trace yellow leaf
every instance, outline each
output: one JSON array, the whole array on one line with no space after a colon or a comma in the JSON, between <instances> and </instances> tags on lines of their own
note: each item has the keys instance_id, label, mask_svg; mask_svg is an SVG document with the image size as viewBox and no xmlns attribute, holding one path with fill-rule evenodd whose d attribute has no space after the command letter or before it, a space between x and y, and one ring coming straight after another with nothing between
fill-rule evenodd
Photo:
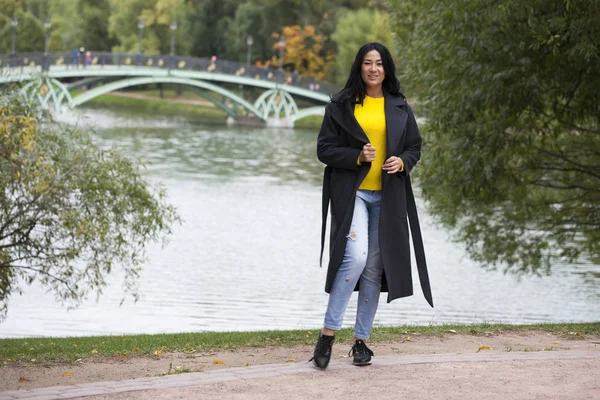
<instances>
[{"instance_id":1,"label":"yellow leaf","mask_svg":"<svg viewBox=\"0 0 600 400\"><path fill-rule=\"evenodd\" d=\"M31 380L24 377L20 377L18 381L22 383L25 382L31 382L29 381Z\"/></svg>"},{"instance_id":2,"label":"yellow leaf","mask_svg":"<svg viewBox=\"0 0 600 400\"><path fill-rule=\"evenodd\" d=\"M457 333L457 331L452 329L450 329L449 332L455 334Z\"/></svg>"},{"instance_id":3,"label":"yellow leaf","mask_svg":"<svg viewBox=\"0 0 600 400\"><path fill-rule=\"evenodd\" d=\"M73 372L69 371L67 371L63 373L62 376L67 377L73 376Z\"/></svg>"},{"instance_id":4,"label":"yellow leaf","mask_svg":"<svg viewBox=\"0 0 600 400\"><path fill-rule=\"evenodd\" d=\"M135 347L133 350L133 351L137 351L135 352L140 351L140 348L139 347Z\"/></svg>"},{"instance_id":5,"label":"yellow leaf","mask_svg":"<svg viewBox=\"0 0 600 400\"><path fill-rule=\"evenodd\" d=\"M225 364L225 362L221 360L214 360L213 363L215 365L221 365Z\"/></svg>"},{"instance_id":6,"label":"yellow leaf","mask_svg":"<svg viewBox=\"0 0 600 400\"><path fill-rule=\"evenodd\" d=\"M156 350L154 353L154 355L159 355L163 352L160 350Z\"/></svg>"},{"instance_id":7,"label":"yellow leaf","mask_svg":"<svg viewBox=\"0 0 600 400\"><path fill-rule=\"evenodd\" d=\"M286 363L290 363L296 361L293 359L289 359L285 360Z\"/></svg>"},{"instance_id":8,"label":"yellow leaf","mask_svg":"<svg viewBox=\"0 0 600 400\"><path fill-rule=\"evenodd\" d=\"M412 338L408 337L404 340L409 341L411 341L411 339Z\"/></svg>"},{"instance_id":9,"label":"yellow leaf","mask_svg":"<svg viewBox=\"0 0 600 400\"><path fill-rule=\"evenodd\" d=\"M482 350L490 350L490 347L486 345L483 345L479 347L477 351L478 352Z\"/></svg>"},{"instance_id":10,"label":"yellow leaf","mask_svg":"<svg viewBox=\"0 0 600 400\"><path fill-rule=\"evenodd\" d=\"M93 354L97 354L98 353L97 349L94 349L90 352Z\"/></svg>"},{"instance_id":11,"label":"yellow leaf","mask_svg":"<svg viewBox=\"0 0 600 400\"><path fill-rule=\"evenodd\" d=\"M559 344L559 342L558 341L554 341L553 344Z\"/></svg>"}]
</instances>

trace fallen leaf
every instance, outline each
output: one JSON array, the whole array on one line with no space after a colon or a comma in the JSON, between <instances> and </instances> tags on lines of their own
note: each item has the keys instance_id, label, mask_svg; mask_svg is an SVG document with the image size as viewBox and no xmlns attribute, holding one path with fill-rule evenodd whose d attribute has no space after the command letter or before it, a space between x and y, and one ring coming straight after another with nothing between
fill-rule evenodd
<instances>
[{"instance_id":1,"label":"fallen leaf","mask_svg":"<svg viewBox=\"0 0 600 400\"><path fill-rule=\"evenodd\" d=\"M62 376L67 377L73 376L73 372L69 371L67 371L63 373Z\"/></svg>"},{"instance_id":2,"label":"fallen leaf","mask_svg":"<svg viewBox=\"0 0 600 400\"><path fill-rule=\"evenodd\" d=\"M558 341L554 341L553 344L559 344L559 342Z\"/></svg>"},{"instance_id":3,"label":"fallen leaf","mask_svg":"<svg viewBox=\"0 0 600 400\"><path fill-rule=\"evenodd\" d=\"M449 332L455 334L457 333L457 331L452 329L450 329Z\"/></svg>"},{"instance_id":4,"label":"fallen leaf","mask_svg":"<svg viewBox=\"0 0 600 400\"><path fill-rule=\"evenodd\" d=\"M132 350L137 352L141 350L140 349L139 347L135 347L135 348Z\"/></svg>"},{"instance_id":5,"label":"fallen leaf","mask_svg":"<svg viewBox=\"0 0 600 400\"><path fill-rule=\"evenodd\" d=\"M295 360L293 359L288 359L284 361L287 363L295 362Z\"/></svg>"},{"instance_id":6,"label":"fallen leaf","mask_svg":"<svg viewBox=\"0 0 600 400\"><path fill-rule=\"evenodd\" d=\"M411 341L411 339L412 338L408 337L404 340L407 341Z\"/></svg>"},{"instance_id":7,"label":"fallen leaf","mask_svg":"<svg viewBox=\"0 0 600 400\"><path fill-rule=\"evenodd\" d=\"M18 381L22 383L25 382L30 382L31 380L24 377L20 377Z\"/></svg>"},{"instance_id":8,"label":"fallen leaf","mask_svg":"<svg viewBox=\"0 0 600 400\"><path fill-rule=\"evenodd\" d=\"M213 363L213 365L221 365L225 364L225 362L221 360L214 360Z\"/></svg>"},{"instance_id":9,"label":"fallen leaf","mask_svg":"<svg viewBox=\"0 0 600 400\"><path fill-rule=\"evenodd\" d=\"M94 349L90 352L93 354L97 354L98 353L97 349Z\"/></svg>"},{"instance_id":10,"label":"fallen leaf","mask_svg":"<svg viewBox=\"0 0 600 400\"><path fill-rule=\"evenodd\" d=\"M154 355L159 355L163 352L160 350L156 350L154 353Z\"/></svg>"},{"instance_id":11,"label":"fallen leaf","mask_svg":"<svg viewBox=\"0 0 600 400\"><path fill-rule=\"evenodd\" d=\"M490 350L490 346L484 345L483 345L479 347L477 351L478 352L482 350Z\"/></svg>"}]
</instances>

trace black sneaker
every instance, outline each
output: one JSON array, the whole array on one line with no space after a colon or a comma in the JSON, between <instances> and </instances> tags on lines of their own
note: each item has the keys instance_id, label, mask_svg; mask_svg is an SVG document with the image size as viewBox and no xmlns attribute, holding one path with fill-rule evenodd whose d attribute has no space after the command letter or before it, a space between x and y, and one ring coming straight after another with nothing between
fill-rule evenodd
<instances>
[{"instance_id":1,"label":"black sneaker","mask_svg":"<svg viewBox=\"0 0 600 400\"><path fill-rule=\"evenodd\" d=\"M317 368L324 369L328 366L331 356L332 348L335 338L334 336L324 335L321 333L316 344L315 349L313 353L313 357L308 361L312 361Z\"/></svg>"},{"instance_id":2,"label":"black sneaker","mask_svg":"<svg viewBox=\"0 0 600 400\"><path fill-rule=\"evenodd\" d=\"M371 358L374 354L366 345L363 340L356 340L355 344L352 347L348 355L353 355L353 364L359 366L370 365Z\"/></svg>"}]
</instances>

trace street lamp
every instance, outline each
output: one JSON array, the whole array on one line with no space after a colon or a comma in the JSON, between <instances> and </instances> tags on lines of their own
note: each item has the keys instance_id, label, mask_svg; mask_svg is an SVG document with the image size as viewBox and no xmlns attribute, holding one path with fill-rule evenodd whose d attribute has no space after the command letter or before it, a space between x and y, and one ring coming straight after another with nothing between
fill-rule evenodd
<instances>
[{"instance_id":1,"label":"street lamp","mask_svg":"<svg viewBox=\"0 0 600 400\"><path fill-rule=\"evenodd\" d=\"M145 25L143 20L139 20L137 25L139 30L139 39L138 54L141 55L142 53L142 42L143 30Z\"/></svg>"},{"instance_id":2,"label":"street lamp","mask_svg":"<svg viewBox=\"0 0 600 400\"><path fill-rule=\"evenodd\" d=\"M171 52L170 54L172 58L174 56L175 48L175 33L178 27L178 25L176 21L172 21L170 25L170 28L172 32L171 39Z\"/></svg>"},{"instance_id":3,"label":"street lamp","mask_svg":"<svg viewBox=\"0 0 600 400\"><path fill-rule=\"evenodd\" d=\"M16 28L18 24L18 19L15 17L13 17L11 22L12 24L12 50L11 54L15 54L16 42Z\"/></svg>"},{"instance_id":4,"label":"street lamp","mask_svg":"<svg viewBox=\"0 0 600 400\"><path fill-rule=\"evenodd\" d=\"M142 39L144 26L144 22L143 20L139 20L137 24L139 31L139 36L138 55L138 65L141 65L142 49Z\"/></svg>"},{"instance_id":5,"label":"street lamp","mask_svg":"<svg viewBox=\"0 0 600 400\"><path fill-rule=\"evenodd\" d=\"M247 38L247 47L248 51L247 52L246 69L248 73L249 75L250 73L251 51L254 41L253 40L253 36L251 35L250 34Z\"/></svg>"},{"instance_id":6,"label":"street lamp","mask_svg":"<svg viewBox=\"0 0 600 400\"><path fill-rule=\"evenodd\" d=\"M280 57L279 70L281 71L283 70L282 65L283 67L283 52L285 45L285 41L283 33L280 37L279 42L279 49Z\"/></svg>"},{"instance_id":7,"label":"street lamp","mask_svg":"<svg viewBox=\"0 0 600 400\"><path fill-rule=\"evenodd\" d=\"M44 23L45 31L45 35L44 56L44 69L48 71L48 46L49 32L51 25L50 19L46 19Z\"/></svg>"},{"instance_id":8,"label":"street lamp","mask_svg":"<svg viewBox=\"0 0 600 400\"><path fill-rule=\"evenodd\" d=\"M48 51L48 40L49 32L51 25L51 23L49 19L46 19L44 23L45 31L45 42L44 53L47 57Z\"/></svg>"}]
</instances>

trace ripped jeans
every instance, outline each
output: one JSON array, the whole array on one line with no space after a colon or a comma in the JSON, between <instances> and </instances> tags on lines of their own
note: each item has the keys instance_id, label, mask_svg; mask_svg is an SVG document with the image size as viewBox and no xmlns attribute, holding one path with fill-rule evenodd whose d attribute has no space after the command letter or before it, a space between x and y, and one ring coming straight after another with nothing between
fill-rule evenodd
<instances>
[{"instance_id":1,"label":"ripped jeans","mask_svg":"<svg viewBox=\"0 0 600 400\"><path fill-rule=\"evenodd\" d=\"M381 191L358 190L357 192L351 228L348 234L344 257L336 276L330 294L324 323L325 327L334 330L338 330L342 327L343 317L353 290L360 278L357 312L354 332L354 336L359 339L369 339L380 296L383 267L379 245L379 224L381 201Z\"/></svg>"}]
</instances>

